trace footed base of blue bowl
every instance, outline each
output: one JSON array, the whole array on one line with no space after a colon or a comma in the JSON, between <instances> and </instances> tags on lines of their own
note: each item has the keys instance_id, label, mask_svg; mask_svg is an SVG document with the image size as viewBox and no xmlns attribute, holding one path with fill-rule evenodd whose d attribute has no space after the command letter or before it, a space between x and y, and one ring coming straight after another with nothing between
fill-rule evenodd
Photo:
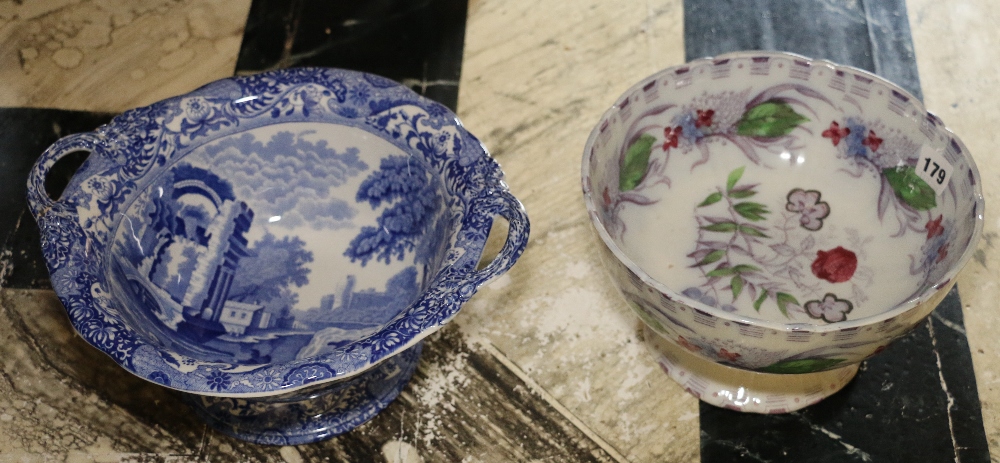
<instances>
[{"instance_id":1,"label":"footed base of blue bowl","mask_svg":"<svg viewBox=\"0 0 1000 463\"><path fill-rule=\"evenodd\" d=\"M359 375L343 380L330 382L283 395L257 398L234 398L184 394L184 399L204 421L220 432L244 440L260 444L281 445L296 445L321 441L343 433L363 424L389 405L399 394L409 381L416 368L422 348L422 342Z\"/></svg>"}]
</instances>

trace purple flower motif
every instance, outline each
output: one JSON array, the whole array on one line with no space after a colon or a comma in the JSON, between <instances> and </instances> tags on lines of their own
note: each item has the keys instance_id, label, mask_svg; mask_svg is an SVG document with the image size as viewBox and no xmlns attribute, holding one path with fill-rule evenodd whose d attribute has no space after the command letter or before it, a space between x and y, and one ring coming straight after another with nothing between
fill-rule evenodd
<instances>
[{"instance_id":1,"label":"purple flower motif","mask_svg":"<svg viewBox=\"0 0 1000 463\"><path fill-rule=\"evenodd\" d=\"M846 315L853 309L853 305L850 301L843 299L838 299L833 293L827 293L822 300L814 300L806 302L804 306L810 317L823 320L828 323L833 323L846 320Z\"/></svg>"},{"instance_id":2,"label":"purple flower motif","mask_svg":"<svg viewBox=\"0 0 1000 463\"><path fill-rule=\"evenodd\" d=\"M682 292L683 295L700 302L709 306L715 307L717 302L715 298L703 293L699 288L693 287L689 287Z\"/></svg>"},{"instance_id":3,"label":"purple flower motif","mask_svg":"<svg viewBox=\"0 0 1000 463\"><path fill-rule=\"evenodd\" d=\"M206 378L206 382L211 390L220 391L228 389L230 387L231 375L220 371L214 371Z\"/></svg>"},{"instance_id":4,"label":"purple flower motif","mask_svg":"<svg viewBox=\"0 0 1000 463\"><path fill-rule=\"evenodd\" d=\"M800 225L804 228L811 231L819 230L823 224L823 220L830 214L830 208L827 202L820 201L821 193L815 190L804 190L796 188L790 191L787 197L786 209L787 211L800 213Z\"/></svg>"}]
</instances>

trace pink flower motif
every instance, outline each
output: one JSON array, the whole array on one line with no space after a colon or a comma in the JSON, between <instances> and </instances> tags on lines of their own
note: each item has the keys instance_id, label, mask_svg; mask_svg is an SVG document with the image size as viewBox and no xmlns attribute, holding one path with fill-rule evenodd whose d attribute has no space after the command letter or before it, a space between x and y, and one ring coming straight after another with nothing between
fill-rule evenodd
<instances>
[{"instance_id":1,"label":"pink flower motif","mask_svg":"<svg viewBox=\"0 0 1000 463\"><path fill-rule=\"evenodd\" d=\"M819 230L823 224L823 220L830 214L830 208L827 202L820 201L821 193L815 190L810 190L794 189L787 196L786 210L800 213L800 225L804 228L811 231Z\"/></svg>"},{"instance_id":2,"label":"pink flower motif","mask_svg":"<svg viewBox=\"0 0 1000 463\"><path fill-rule=\"evenodd\" d=\"M665 127L664 132L665 142L662 147L665 152L670 148L675 148L679 146L679 139L683 131L683 127L678 126L676 127Z\"/></svg>"},{"instance_id":3,"label":"pink flower motif","mask_svg":"<svg viewBox=\"0 0 1000 463\"><path fill-rule=\"evenodd\" d=\"M821 133L824 138L830 138L834 146L838 145L841 139L847 137L851 133L850 129L845 127L841 128L838 123L834 121L835 122L831 122L830 128Z\"/></svg>"},{"instance_id":4,"label":"pink flower motif","mask_svg":"<svg viewBox=\"0 0 1000 463\"><path fill-rule=\"evenodd\" d=\"M939 215L938 219L929 220L925 226L927 233L927 240L931 239L942 234L943 234L944 228L941 224L944 215Z\"/></svg>"},{"instance_id":5,"label":"pink flower motif","mask_svg":"<svg viewBox=\"0 0 1000 463\"><path fill-rule=\"evenodd\" d=\"M846 315L853 309L853 305L850 301L843 299L838 299L833 293L827 293L822 300L816 300L808 301L804 307L810 317L823 320L828 323L833 323L846 320Z\"/></svg>"},{"instance_id":6,"label":"pink flower motif","mask_svg":"<svg viewBox=\"0 0 1000 463\"><path fill-rule=\"evenodd\" d=\"M850 280L857 268L857 258L855 253L840 246L828 251L817 251L817 257L811 265L811 270L816 277L833 283L840 283Z\"/></svg>"}]
</instances>

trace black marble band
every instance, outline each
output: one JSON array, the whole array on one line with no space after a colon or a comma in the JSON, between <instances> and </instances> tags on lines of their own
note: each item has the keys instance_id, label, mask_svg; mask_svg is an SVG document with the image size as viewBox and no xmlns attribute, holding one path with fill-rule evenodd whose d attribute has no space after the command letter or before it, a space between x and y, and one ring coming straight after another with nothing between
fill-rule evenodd
<instances>
[{"instance_id":1,"label":"black marble band","mask_svg":"<svg viewBox=\"0 0 1000 463\"><path fill-rule=\"evenodd\" d=\"M990 458L968 342L964 330L961 304L957 289L952 291L930 318L915 331L863 365L860 373L845 389L815 406L788 415L752 415L701 404L701 458L704 463L757 462L880 462L927 461L990 462ZM904 0L852 0L841 2L816 2L809 0L724 0L716 1L684 0L685 53L688 59L747 49L783 50L863 68L890 79L917 96L922 97Z\"/></svg>"}]
</instances>

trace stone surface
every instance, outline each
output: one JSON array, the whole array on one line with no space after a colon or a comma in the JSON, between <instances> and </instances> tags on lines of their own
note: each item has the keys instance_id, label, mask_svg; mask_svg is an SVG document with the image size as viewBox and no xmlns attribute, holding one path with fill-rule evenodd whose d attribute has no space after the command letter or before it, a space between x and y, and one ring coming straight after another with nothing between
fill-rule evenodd
<instances>
[{"instance_id":1,"label":"stone surface","mask_svg":"<svg viewBox=\"0 0 1000 463\"><path fill-rule=\"evenodd\" d=\"M579 169L584 141L602 112L633 83L692 54L710 53L710 44L684 43L689 14L680 0L554 2L533 0L469 1L466 15L452 10L463 2L422 2L397 11L422 12L425 21L448 18L449 27L423 33L446 40L436 48L409 44L407 53L439 53L395 63L356 61L368 53L384 53L389 40L358 40L351 30L386 35L394 31L360 19L378 17L389 2L373 2L368 9L343 6L327 18L316 3L237 0L55 1L0 1L0 106L49 109L3 109L0 118L0 181L1 201L0 296L0 461L632 461L788 461L786 449L803 461L821 461L781 444L793 435L860 461L894 461L881 452L897 435L879 433L880 426L847 427L818 407L783 419L787 432L759 442L774 455L749 450L759 428L733 427L710 456L702 447L701 415L727 412L701 407L662 373L638 341L635 321L603 273L580 195ZM250 445L213 432L191 414L173 392L128 375L73 333L31 246L38 236L19 196L28 164L54 137L94 127L115 112L187 91L219 77L289 64L343 66L384 73L456 108L465 125L482 140L505 169L511 189L524 203L533 221L529 250L511 272L483 288L445 332L431 340L413 382L387 410L361 428L325 443L283 448ZM845 41L866 12L876 19L870 30L877 45L850 56L887 70L897 57L915 55L919 77L900 67L893 75L909 88L922 88L926 104L964 139L980 166L988 205L986 235L975 258L959 278L962 305L931 320L935 336L968 337L988 440L996 453L1000 440L1000 380L997 264L1000 222L991 215L1000 193L995 97L1000 77L998 12L988 0L959 2L907 1L913 49L892 40L886 29L899 19L890 6L900 1L790 2L722 0L696 3L702 8L718 5L741 21L728 30L704 30L714 41L754 24L772 24L771 36L759 35L753 45L767 48L784 34L830 32L825 48L792 50L841 61L849 49L832 46ZM846 29L817 21L814 14L833 10L845 16ZM878 393L903 404L910 389L896 385ZM824 407L861 407L862 397L847 394ZM962 449L961 462L980 461L983 448ZM964 375L969 366L944 354L940 361ZM254 26L262 42L244 43ZM913 365L936 364L937 358L919 358ZM503 241L500 226L490 248ZM464 32L453 25L465 18Z\"/></svg>"},{"instance_id":2,"label":"stone surface","mask_svg":"<svg viewBox=\"0 0 1000 463\"><path fill-rule=\"evenodd\" d=\"M53 1L29 0L0 2L0 55L0 106L72 109L102 112L119 112L192 90L203 84L233 74L250 0L223 1L219 0L152 0L130 1L68 0Z\"/></svg>"},{"instance_id":3,"label":"stone surface","mask_svg":"<svg viewBox=\"0 0 1000 463\"><path fill-rule=\"evenodd\" d=\"M910 0L908 4L909 16L926 106L939 116L964 142L972 153L980 170L986 203L986 219L983 239L972 261L959 276L958 282L961 292L965 317L965 327L972 352L987 436L994 456L1000 451L1000 357L996 356L1000 349L1000 320L997 316L997 302L1000 298L1000 216L996 215L1000 202L1000 164L996 148L1000 143L1000 134L995 127L1000 111L995 103L1000 81L1000 64L996 52L1000 44L1000 35L996 27L1000 22L1000 13L991 2L980 0L961 2L938 2L926 0Z\"/></svg>"}]
</instances>

